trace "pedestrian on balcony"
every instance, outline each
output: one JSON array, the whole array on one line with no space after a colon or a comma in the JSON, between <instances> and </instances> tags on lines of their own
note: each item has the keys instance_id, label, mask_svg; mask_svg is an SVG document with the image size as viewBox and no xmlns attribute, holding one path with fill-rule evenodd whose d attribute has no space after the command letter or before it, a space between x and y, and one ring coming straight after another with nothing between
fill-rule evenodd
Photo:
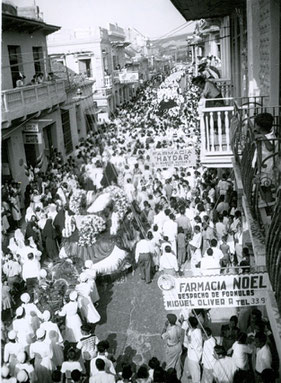
<instances>
[{"instance_id":1,"label":"pedestrian on balcony","mask_svg":"<svg viewBox=\"0 0 281 383\"><path fill-rule=\"evenodd\" d=\"M16 81L16 87L20 87L24 86L24 79L27 77L22 74L20 72L19 75Z\"/></svg>"},{"instance_id":2,"label":"pedestrian on balcony","mask_svg":"<svg viewBox=\"0 0 281 383\"><path fill-rule=\"evenodd\" d=\"M273 155L274 151L274 141L273 141L276 137L274 132L272 128L274 120L273 116L269 113L260 113L255 118L255 126L254 131L255 135L255 139L257 142L257 149L253 161L254 166L258 159L260 166L259 173L262 197L267 202L272 202L273 199L272 196L271 186L273 182L274 173L273 172L273 165L274 167L273 157L267 158L272 155Z\"/></svg>"},{"instance_id":3,"label":"pedestrian on balcony","mask_svg":"<svg viewBox=\"0 0 281 383\"><path fill-rule=\"evenodd\" d=\"M207 99L212 99L212 100L213 101L207 101L206 106L210 107L220 107L224 106L224 104L223 100L220 100L223 98L221 92L216 86L214 83L208 80L202 76L198 76L192 79L192 84L198 87L201 91L201 97ZM213 99L219 99L217 100L213 100Z\"/></svg>"}]
</instances>

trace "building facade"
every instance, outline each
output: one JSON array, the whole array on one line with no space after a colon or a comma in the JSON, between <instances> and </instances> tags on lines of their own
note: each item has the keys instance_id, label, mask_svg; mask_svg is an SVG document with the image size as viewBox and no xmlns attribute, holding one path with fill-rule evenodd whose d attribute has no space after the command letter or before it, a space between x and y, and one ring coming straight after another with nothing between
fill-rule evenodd
<instances>
[{"instance_id":1,"label":"building facade","mask_svg":"<svg viewBox=\"0 0 281 383\"><path fill-rule=\"evenodd\" d=\"M184 0L170 0L187 20L206 19L221 19L220 35L221 39L222 69L224 74L231 83L232 97L224 100L224 106L211 108L203 101L200 108L201 160L204 166L216 168L233 168L240 209L243 211L247 229L243 234L243 242L253 251L253 270L264 270L268 273L271 284L268 289L265 305L259 307L270 322L280 360L281 360L281 291L280 287L281 267L281 248L280 244L281 224L280 216L281 206L280 186L281 182L281 145L280 124L281 118L280 95L280 10L280 1L270 0L232 1L220 0L215 8L211 8L207 0L200 0L187 8ZM267 139L258 140L255 131L255 115L266 112L273 116L273 122L270 142L272 146L271 153L266 156L263 148Z\"/></svg>"},{"instance_id":2,"label":"building facade","mask_svg":"<svg viewBox=\"0 0 281 383\"><path fill-rule=\"evenodd\" d=\"M133 76L131 69L126 67L126 56L125 49L131 43L126 40L126 35L124 29L115 24L109 24L108 29L99 27L94 29L70 31L63 31L55 34L48 39L48 47L50 55L60 61L66 66L76 73L82 74L87 78L94 81L93 88L93 99L97 104L99 122L106 120L113 114L117 107L128 101L134 96L139 85L139 76L137 71Z\"/></svg>"},{"instance_id":3,"label":"building facade","mask_svg":"<svg viewBox=\"0 0 281 383\"><path fill-rule=\"evenodd\" d=\"M48 155L53 148L57 148L65 158L70 154L81 138L86 136L86 113L88 109L92 115L92 105L88 105L81 107L82 97L86 98L87 91L77 96L77 89L82 87L75 85L68 93L66 80L53 77L52 70L48 55L46 36L59 30L59 27L43 23L38 7L17 8L9 4L4 3L2 9L2 27L3 31L2 38L2 179L11 178L22 184L22 192L29 181L25 171L25 167L35 167L39 159L42 165L42 171L46 169ZM36 75L40 75L40 81Z\"/></svg>"}]
</instances>

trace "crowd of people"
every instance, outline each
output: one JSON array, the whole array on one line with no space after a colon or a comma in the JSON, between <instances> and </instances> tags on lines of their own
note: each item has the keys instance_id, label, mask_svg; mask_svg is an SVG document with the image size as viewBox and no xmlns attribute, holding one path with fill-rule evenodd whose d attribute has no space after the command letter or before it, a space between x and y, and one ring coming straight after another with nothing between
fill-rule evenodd
<instances>
[{"instance_id":1,"label":"crowd of people","mask_svg":"<svg viewBox=\"0 0 281 383\"><path fill-rule=\"evenodd\" d=\"M64 240L73 223L69 202L74 190L83 190L101 193L104 188L114 184L123 189L132 208L126 213L134 215L131 237L126 243L126 251L133 253L132 266L139 268L142 279L149 285L156 273L190 276L248 272L250 265L250 251L243 243L243 219L230 171L220 173L215 169L203 169L197 160L196 166L156 168L152 157L158 149L175 149L194 148L199 153L200 141L197 108L200 93L192 83L189 74L182 71L171 74L158 88L154 81L141 88L136 98L119 110L115 119L91 132L79 144L65 163L60 152L53 150L45 173L35 167L29 174L29 181L22 201L20 187L16 182L5 182L2 188L3 255L2 274L2 311L8 318L2 328L3 363L1 371L3 382L81 382L89 378L91 383L123 381L150 382L187 382L190 374L193 383L210 382L215 378L218 382L251 381L250 367L254 370L257 381L271 382L271 352L267 342L268 336L261 316L252 332L256 346L249 340L250 334L237 328L237 317L225 328L221 344L215 340L210 329L200 326L197 313L182 314L179 318L170 313L162 335L166 350L166 368L155 358L149 361L149 366L140 366L136 372L130 365L124 365L117 373L113 355L109 354L110 344L105 340L99 340L94 334L95 326L100 320L98 309L99 296L92 260L87 260L82 268L77 283L65 297L63 306L55 312L39 309L35 288L44 286L52 276L50 265L68 254L62 254ZM169 102L174 103L165 109L159 107L162 101ZM248 363L248 353L257 356L253 363ZM121 224L115 231L118 235L124 229ZM114 208L107 218L113 220ZM65 318L63 325L57 318Z\"/></svg>"}]
</instances>

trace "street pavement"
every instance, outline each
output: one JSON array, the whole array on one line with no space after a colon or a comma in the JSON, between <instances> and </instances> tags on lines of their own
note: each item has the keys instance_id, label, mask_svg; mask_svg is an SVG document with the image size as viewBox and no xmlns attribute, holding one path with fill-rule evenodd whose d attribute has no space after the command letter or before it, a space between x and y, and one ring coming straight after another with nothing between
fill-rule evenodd
<instances>
[{"instance_id":1,"label":"street pavement","mask_svg":"<svg viewBox=\"0 0 281 383\"><path fill-rule=\"evenodd\" d=\"M101 316L101 320L96 327L96 334L100 340L108 339L110 346L110 351L117 360L117 370L120 371L122 362L128 362L137 365L147 364L151 357L156 356L161 362L165 362L164 343L161 338L161 334L166 318L167 312L164 308L164 304L161 290L157 287L158 272L154 277L152 283L146 284L140 277L138 270L133 274L128 274L123 281L104 284L98 286L101 298L98 310ZM227 323L230 317L236 314L236 308L210 309L211 323L211 327L215 336L219 336L222 323ZM178 316L180 311L173 311Z\"/></svg>"},{"instance_id":2,"label":"street pavement","mask_svg":"<svg viewBox=\"0 0 281 383\"><path fill-rule=\"evenodd\" d=\"M120 369L121 363L126 361L137 365L146 364L152 356L156 356L160 361L164 361L164 344L161 338L161 334L166 318L167 313L164 308L162 293L157 284L157 275L150 284L146 284L140 277L138 270L133 274L128 274L123 282L116 282L107 285L99 286L99 290L101 298L98 310L101 316L101 320L96 327L96 335L101 339L107 339L111 346L110 350L117 360L117 369Z\"/></svg>"}]
</instances>

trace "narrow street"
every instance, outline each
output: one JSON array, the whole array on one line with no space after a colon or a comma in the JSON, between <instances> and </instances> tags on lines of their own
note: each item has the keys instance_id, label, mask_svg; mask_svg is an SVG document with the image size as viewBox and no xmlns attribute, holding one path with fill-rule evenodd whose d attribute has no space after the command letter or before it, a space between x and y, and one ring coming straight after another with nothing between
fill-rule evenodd
<instances>
[{"instance_id":1,"label":"narrow street","mask_svg":"<svg viewBox=\"0 0 281 383\"><path fill-rule=\"evenodd\" d=\"M102 339L107 339L111 346L111 352L116 356L120 356L117 360L117 370L123 361L129 360L137 365L147 363L152 356L156 356L159 360L164 361L164 351L163 342L160 335L165 321L167 313L164 308L162 294L157 285L157 279L155 276L151 284L147 285L140 278L138 271L133 274L128 274L125 281L120 283L115 282L104 289L100 289L101 301L100 305L98 309L101 315L102 319L97 325L96 330L96 335Z\"/></svg>"}]
</instances>

